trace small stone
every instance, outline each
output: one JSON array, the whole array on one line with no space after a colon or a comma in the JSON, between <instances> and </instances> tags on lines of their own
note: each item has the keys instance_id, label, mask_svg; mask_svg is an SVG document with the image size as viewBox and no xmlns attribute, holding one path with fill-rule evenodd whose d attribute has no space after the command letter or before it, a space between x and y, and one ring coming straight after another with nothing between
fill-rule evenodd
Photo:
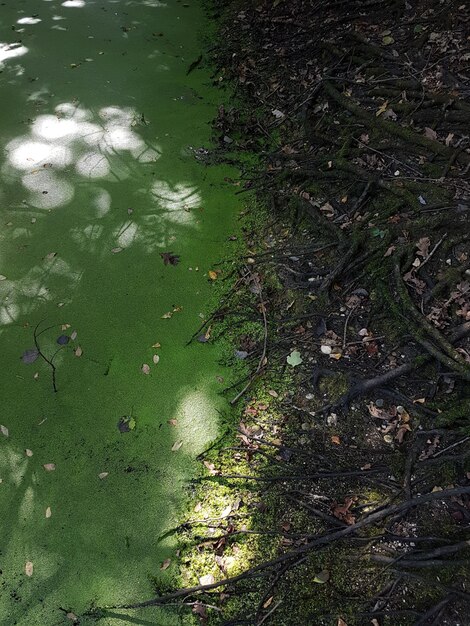
<instances>
[{"instance_id":1,"label":"small stone","mask_svg":"<svg viewBox=\"0 0 470 626\"><path fill-rule=\"evenodd\" d=\"M337 424L337 414L333 413L331 413L327 418L327 425L330 426L336 426Z\"/></svg>"}]
</instances>

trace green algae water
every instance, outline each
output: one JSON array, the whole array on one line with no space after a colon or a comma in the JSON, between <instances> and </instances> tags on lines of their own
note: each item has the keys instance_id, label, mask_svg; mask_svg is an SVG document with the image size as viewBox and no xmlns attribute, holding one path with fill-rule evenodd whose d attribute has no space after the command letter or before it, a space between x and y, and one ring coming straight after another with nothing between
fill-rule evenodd
<instances>
[{"instance_id":1,"label":"green algae water","mask_svg":"<svg viewBox=\"0 0 470 626\"><path fill-rule=\"evenodd\" d=\"M176 524L185 500L185 484L194 471L193 458L216 437L222 372L210 344L185 345L206 314L211 287L208 272L224 253L237 205L224 168L203 166L190 148L208 144L219 93L210 84L208 73L198 68L187 75L187 69L201 55L201 31L208 25L197 3L153 0L7 0L0 5L0 279L0 424L0 624L52 626L72 623L66 612L78 615L92 605L124 604L153 597L153 576L175 577L178 562L172 537L157 540ZM99 624L178 624L177 614L149 609L138 612L110 611ZM159 569L165 559L173 559L164 573ZM80 624L92 624L91 618L81 618Z\"/></svg>"}]
</instances>

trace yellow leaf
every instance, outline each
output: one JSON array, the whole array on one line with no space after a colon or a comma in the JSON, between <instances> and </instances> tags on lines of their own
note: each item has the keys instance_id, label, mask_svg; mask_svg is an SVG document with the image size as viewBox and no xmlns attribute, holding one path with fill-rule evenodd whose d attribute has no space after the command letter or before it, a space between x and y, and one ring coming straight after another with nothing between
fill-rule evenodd
<instances>
[{"instance_id":1,"label":"yellow leaf","mask_svg":"<svg viewBox=\"0 0 470 626\"><path fill-rule=\"evenodd\" d=\"M183 444L183 441L178 441L174 443L171 449L172 451L176 451L180 449Z\"/></svg>"},{"instance_id":2,"label":"yellow leaf","mask_svg":"<svg viewBox=\"0 0 470 626\"><path fill-rule=\"evenodd\" d=\"M388 100L382 104L376 112L376 117L377 117L384 113L386 110L388 106Z\"/></svg>"},{"instance_id":3,"label":"yellow leaf","mask_svg":"<svg viewBox=\"0 0 470 626\"><path fill-rule=\"evenodd\" d=\"M209 278L212 280L216 280L218 277L217 272L210 270L208 273Z\"/></svg>"},{"instance_id":4,"label":"yellow leaf","mask_svg":"<svg viewBox=\"0 0 470 626\"><path fill-rule=\"evenodd\" d=\"M46 518L50 518L52 514L51 507L47 507L45 512L45 516Z\"/></svg>"}]
</instances>

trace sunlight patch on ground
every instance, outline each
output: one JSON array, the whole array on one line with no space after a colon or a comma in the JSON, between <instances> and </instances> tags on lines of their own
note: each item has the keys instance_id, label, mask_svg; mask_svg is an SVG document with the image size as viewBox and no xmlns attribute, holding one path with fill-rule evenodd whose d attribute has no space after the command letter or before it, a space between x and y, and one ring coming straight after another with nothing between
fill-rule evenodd
<instances>
[{"instance_id":1,"label":"sunlight patch on ground","mask_svg":"<svg viewBox=\"0 0 470 626\"><path fill-rule=\"evenodd\" d=\"M196 187L183 183L179 183L175 185L171 186L165 181L155 181L152 187L152 192L160 207L167 211L165 218L171 222L183 224L188 224L194 221L194 217L190 211L195 208L199 207L201 203L201 198Z\"/></svg>"},{"instance_id":2,"label":"sunlight patch on ground","mask_svg":"<svg viewBox=\"0 0 470 626\"><path fill-rule=\"evenodd\" d=\"M81 8L85 6L85 0L65 0L62 4L62 6L69 8Z\"/></svg>"},{"instance_id":3,"label":"sunlight patch on ground","mask_svg":"<svg viewBox=\"0 0 470 626\"><path fill-rule=\"evenodd\" d=\"M176 431L176 440L183 440L183 448L186 453L193 456L199 454L202 448L212 441L217 437L218 433L217 421L214 417L215 408L206 393L201 390L195 390L187 393L178 405L174 416L177 420Z\"/></svg>"},{"instance_id":4,"label":"sunlight patch on ground","mask_svg":"<svg viewBox=\"0 0 470 626\"><path fill-rule=\"evenodd\" d=\"M24 55L28 52L28 48L20 44L16 43L4 43L0 42L0 67L2 67L4 61L8 60L8 59Z\"/></svg>"},{"instance_id":5,"label":"sunlight patch on ground","mask_svg":"<svg viewBox=\"0 0 470 626\"><path fill-rule=\"evenodd\" d=\"M36 17L24 17L17 20L18 25L19 24L24 24L33 25L38 23L42 21L42 20Z\"/></svg>"}]
</instances>

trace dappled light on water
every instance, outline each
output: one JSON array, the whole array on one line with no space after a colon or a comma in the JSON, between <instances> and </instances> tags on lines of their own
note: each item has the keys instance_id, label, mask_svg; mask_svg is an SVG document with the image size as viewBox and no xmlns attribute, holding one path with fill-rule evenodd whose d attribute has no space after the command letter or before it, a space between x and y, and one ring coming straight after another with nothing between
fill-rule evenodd
<instances>
[{"instance_id":1,"label":"dappled light on water","mask_svg":"<svg viewBox=\"0 0 470 626\"><path fill-rule=\"evenodd\" d=\"M222 254L229 237L236 202L225 179L234 173L223 166L207 167L196 161L189 147L207 145L219 99L202 70L186 76L187 65L200 54L197 33L202 22L200 8L152 0L97 3L83 0L47 0L43 2L4 0L0 32L0 68L3 77L0 129L0 394L3 400L0 437L0 533L2 537L2 595L0 622L31 626L58 624L65 618L57 607L68 607L78 615L94 603L111 605L147 597L166 557L175 561L168 575L176 573L175 540L171 534L161 543L156 538L178 525L188 479L193 476L195 457L217 436L222 374L213 345L186 342L207 315L211 286L208 273ZM162 626L176 626L178 618L165 611ZM102 626L125 626L126 620L105 618Z\"/></svg>"}]
</instances>

